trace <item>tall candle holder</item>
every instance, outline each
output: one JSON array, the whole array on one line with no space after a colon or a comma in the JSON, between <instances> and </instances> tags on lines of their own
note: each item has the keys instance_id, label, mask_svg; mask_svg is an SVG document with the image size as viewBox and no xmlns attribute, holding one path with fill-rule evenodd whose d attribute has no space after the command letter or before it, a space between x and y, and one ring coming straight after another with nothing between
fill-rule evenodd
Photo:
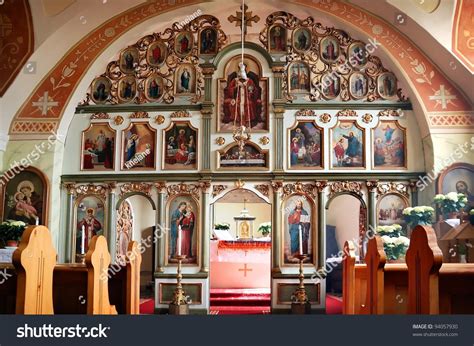
<instances>
[{"instance_id":1,"label":"tall candle holder","mask_svg":"<svg viewBox=\"0 0 474 346\"><path fill-rule=\"evenodd\" d=\"M293 294L292 299L291 310L292 314L310 314L311 309L311 305L307 296L304 284L304 280L303 263L308 256L304 254L299 254L296 256L299 260L299 286Z\"/></svg>"},{"instance_id":2,"label":"tall candle holder","mask_svg":"<svg viewBox=\"0 0 474 346\"><path fill-rule=\"evenodd\" d=\"M187 257L183 255L178 255L174 257L178 260L177 273L177 283L176 288L173 295L173 301L169 305L169 314L174 315L189 315L189 307L186 296L184 290L182 286L182 276L181 269L182 261Z\"/></svg>"}]
</instances>

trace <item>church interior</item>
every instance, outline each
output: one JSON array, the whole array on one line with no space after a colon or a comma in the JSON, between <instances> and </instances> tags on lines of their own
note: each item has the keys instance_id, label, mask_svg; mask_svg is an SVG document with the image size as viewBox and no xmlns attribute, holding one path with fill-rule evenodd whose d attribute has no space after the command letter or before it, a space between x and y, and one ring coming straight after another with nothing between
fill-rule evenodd
<instances>
[{"instance_id":1,"label":"church interior","mask_svg":"<svg viewBox=\"0 0 474 346\"><path fill-rule=\"evenodd\" d=\"M10 277L0 284L0 314L189 314L212 315L323 314L474 314L474 2L469 0L286 0L209 0L1 0L0 9L0 270Z\"/></svg>"}]
</instances>

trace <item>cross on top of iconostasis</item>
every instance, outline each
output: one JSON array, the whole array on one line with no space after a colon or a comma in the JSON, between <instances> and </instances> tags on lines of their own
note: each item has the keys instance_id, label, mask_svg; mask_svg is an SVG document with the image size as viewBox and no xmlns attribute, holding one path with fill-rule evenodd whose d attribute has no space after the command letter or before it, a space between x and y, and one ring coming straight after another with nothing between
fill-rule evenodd
<instances>
[{"instance_id":1,"label":"cross on top of iconostasis","mask_svg":"<svg viewBox=\"0 0 474 346\"><path fill-rule=\"evenodd\" d=\"M253 15L253 12L248 12L248 6L244 4L244 10L243 8L244 14L244 26L243 24L244 32L244 40L245 42L245 37L247 33L247 27L251 27L252 25L252 21L253 23L257 23L260 21L260 17L257 15ZM242 6L240 6L240 11L236 11L236 15L232 15L228 17L228 21L231 23L235 22L235 26L239 26L242 30Z\"/></svg>"}]
</instances>

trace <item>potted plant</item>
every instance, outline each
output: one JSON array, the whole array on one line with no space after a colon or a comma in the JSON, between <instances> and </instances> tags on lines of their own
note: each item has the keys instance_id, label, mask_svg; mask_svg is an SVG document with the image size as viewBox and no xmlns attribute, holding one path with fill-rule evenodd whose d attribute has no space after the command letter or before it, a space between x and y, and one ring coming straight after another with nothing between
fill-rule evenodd
<instances>
[{"instance_id":1,"label":"potted plant","mask_svg":"<svg viewBox=\"0 0 474 346\"><path fill-rule=\"evenodd\" d=\"M217 230L229 230L230 228L230 224L226 223L218 223L214 225L214 229Z\"/></svg>"},{"instance_id":2,"label":"potted plant","mask_svg":"<svg viewBox=\"0 0 474 346\"><path fill-rule=\"evenodd\" d=\"M409 245L409 240L406 236L402 235L402 226L398 224L392 224L394 225L381 226L377 226L376 233L380 235L383 242L384 248L385 253L389 262L403 262L407 250Z\"/></svg>"},{"instance_id":3,"label":"potted plant","mask_svg":"<svg viewBox=\"0 0 474 346\"><path fill-rule=\"evenodd\" d=\"M467 202L467 198L465 194L454 192L450 192L445 195L441 194L437 194L434 198L434 203L439 206L443 215L445 219L456 219L460 210L466 207Z\"/></svg>"},{"instance_id":4,"label":"potted plant","mask_svg":"<svg viewBox=\"0 0 474 346\"><path fill-rule=\"evenodd\" d=\"M431 225L434 213L434 208L427 206L417 206L415 207L409 207L404 209L403 212L404 219L406 220L407 224L413 227L417 225Z\"/></svg>"},{"instance_id":5,"label":"potted plant","mask_svg":"<svg viewBox=\"0 0 474 346\"><path fill-rule=\"evenodd\" d=\"M262 235L263 237L267 237L271 232L271 222L267 222L260 224L258 230Z\"/></svg>"},{"instance_id":6,"label":"potted plant","mask_svg":"<svg viewBox=\"0 0 474 346\"><path fill-rule=\"evenodd\" d=\"M457 251L459 255L459 262L462 263L467 263L467 258L466 260L467 254L467 248L466 244L462 243L459 243L455 246L457 247Z\"/></svg>"},{"instance_id":7,"label":"potted plant","mask_svg":"<svg viewBox=\"0 0 474 346\"><path fill-rule=\"evenodd\" d=\"M470 210L469 213L469 220L472 225L474 225L474 208Z\"/></svg>"},{"instance_id":8,"label":"potted plant","mask_svg":"<svg viewBox=\"0 0 474 346\"><path fill-rule=\"evenodd\" d=\"M22 221L8 220L0 224L0 237L6 246L11 247L17 247L23 233L27 225Z\"/></svg>"}]
</instances>

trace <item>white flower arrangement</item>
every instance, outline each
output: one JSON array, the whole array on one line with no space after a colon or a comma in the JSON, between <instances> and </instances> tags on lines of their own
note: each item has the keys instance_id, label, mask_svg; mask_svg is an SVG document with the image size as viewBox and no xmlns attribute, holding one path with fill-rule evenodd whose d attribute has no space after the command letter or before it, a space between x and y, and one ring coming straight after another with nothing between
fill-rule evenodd
<instances>
[{"instance_id":1,"label":"white flower arrangement","mask_svg":"<svg viewBox=\"0 0 474 346\"><path fill-rule=\"evenodd\" d=\"M214 229L219 230L229 230L230 228L230 224L228 223L218 223L214 225Z\"/></svg>"},{"instance_id":2,"label":"white flower arrangement","mask_svg":"<svg viewBox=\"0 0 474 346\"><path fill-rule=\"evenodd\" d=\"M381 235L385 235L398 236L402 230L402 226L398 224L392 224L394 225L378 226L375 232Z\"/></svg>"},{"instance_id":3,"label":"white flower arrangement","mask_svg":"<svg viewBox=\"0 0 474 346\"><path fill-rule=\"evenodd\" d=\"M414 207L409 207L404 209L402 213L404 217L408 224L415 226L419 224L422 225L427 225L431 224L434 213L434 208L427 206L418 206Z\"/></svg>"},{"instance_id":4,"label":"white flower arrangement","mask_svg":"<svg viewBox=\"0 0 474 346\"><path fill-rule=\"evenodd\" d=\"M465 208L468 202L466 195L461 193L454 192L450 192L446 195L438 194L434 197L434 203L438 205L446 218L449 213L458 213L461 209Z\"/></svg>"}]
</instances>

